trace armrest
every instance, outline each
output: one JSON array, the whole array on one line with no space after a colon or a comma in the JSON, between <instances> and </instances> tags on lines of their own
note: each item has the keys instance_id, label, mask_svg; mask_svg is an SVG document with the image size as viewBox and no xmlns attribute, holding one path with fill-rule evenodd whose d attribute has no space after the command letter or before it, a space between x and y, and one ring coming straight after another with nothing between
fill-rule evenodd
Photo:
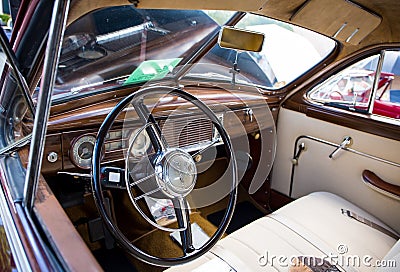
<instances>
[{"instance_id":1,"label":"armrest","mask_svg":"<svg viewBox=\"0 0 400 272\"><path fill-rule=\"evenodd\" d=\"M374 189L390 195L391 196L400 199L400 186L389 183L383 180L374 173L373 172L368 170L364 170L362 174L363 179L366 184Z\"/></svg>"}]
</instances>

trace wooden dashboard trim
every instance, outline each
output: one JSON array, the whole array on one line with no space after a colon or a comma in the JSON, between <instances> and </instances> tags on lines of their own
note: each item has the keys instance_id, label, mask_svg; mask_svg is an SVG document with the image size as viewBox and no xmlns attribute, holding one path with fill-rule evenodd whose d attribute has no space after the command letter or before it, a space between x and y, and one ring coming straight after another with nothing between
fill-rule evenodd
<instances>
[{"instance_id":1,"label":"wooden dashboard trim","mask_svg":"<svg viewBox=\"0 0 400 272\"><path fill-rule=\"evenodd\" d=\"M62 105L57 105L52 107L52 112L49 121L49 125L48 129L49 133L55 133L64 130L73 130L74 128L89 127L97 127L101 124L105 117L119 101L123 98L126 93L125 88L117 95L114 91L106 94L101 94L74 101L68 102ZM220 88L212 87L186 87L184 89L212 107L215 105L222 104L230 109L237 108L246 107L246 105L256 105L260 103L267 103L271 104L280 102L278 97L264 97L258 93L254 93L253 87L253 94L235 90L229 91ZM155 116L159 112L166 113L174 110L178 107L192 106L186 101L177 100L162 104L158 104L154 111ZM136 91L136 89L132 89L128 92ZM117 120L117 122L122 120Z\"/></svg>"}]
</instances>

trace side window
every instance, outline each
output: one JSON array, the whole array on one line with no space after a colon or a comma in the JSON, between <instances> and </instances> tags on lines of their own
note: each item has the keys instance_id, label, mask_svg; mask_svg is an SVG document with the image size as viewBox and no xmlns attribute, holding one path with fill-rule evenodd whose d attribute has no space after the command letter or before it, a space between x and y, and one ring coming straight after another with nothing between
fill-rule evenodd
<instances>
[{"instance_id":1,"label":"side window","mask_svg":"<svg viewBox=\"0 0 400 272\"><path fill-rule=\"evenodd\" d=\"M23 79L20 73L14 70L12 63L1 46L0 47L0 85L1 83L0 92L0 113L4 119L0 123L1 131L3 138L3 144L7 146L12 144L30 133L31 127L26 125L34 120L26 99L30 92L26 90L25 94L17 77L18 74L20 79ZM25 124L21 121L26 121Z\"/></svg>"},{"instance_id":2,"label":"side window","mask_svg":"<svg viewBox=\"0 0 400 272\"><path fill-rule=\"evenodd\" d=\"M400 55L400 51L386 51L382 60L383 62L382 69L380 73L374 98L372 98L372 92L375 86L375 77L376 77L381 54L374 55L364 59L350 66L329 78L325 81L313 88L307 95L310 100L321 103L325 105L353 111L368 113L371 111L368 107L372 107L372 113L381 116L398 119L400 118L400 60L398 61ZM374 99L373 103L370 103L370 99Z\"/></svg>"},{"instance_id":3,"label":"side window","mask_svg":"<svg viewBox=\"0 0 400 272\"><path fill-rule=\"evenodd\" d=\"M5 162L3 182L11 189L10 194L13 199L22 199L24 190L25 172L26 165L24 164L28 159L27 157L22 160L23 157L29 153L26 152L19 153L15 151L25 148L27 149L30 142L30 134L33 118L31 110L32 104L26 82L22 75L18 70L15 56L8 42L6 35L2 35L0 49L0 155Z\"/></svg>"},{"instance_id":4,"label":"side window","mask_svg":"<svg viewBox=\"0 0 400 272\"><path fill-rule=\"evenodd\" d=\"M332 106L336 106L340 108L347 108L351 110L368 111L368 104L379 60L379 55L375 55L354 64L338 73L311 90L308 95L310 99L319 102Z\"/></svg>"}]
</instances>

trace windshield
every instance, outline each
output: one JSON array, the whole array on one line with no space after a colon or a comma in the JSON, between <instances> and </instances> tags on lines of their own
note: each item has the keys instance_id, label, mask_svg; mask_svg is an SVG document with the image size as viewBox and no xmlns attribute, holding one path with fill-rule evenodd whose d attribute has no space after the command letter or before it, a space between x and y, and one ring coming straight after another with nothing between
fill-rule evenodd
<instances>
[{"instance_id":1,"label":"windshield","mask_svg":"<svg viewBox=\"0 0 400 272\"><path fill-rule=\"evenodd\" d=\"M242 83L257 85L265 89L279 89L289 84L327 57L331 53L336 43L331 39L306 29L268 18L252 14L248 14L235 26L265 34L265 40L261 52L239 52L236 57L237 52L233 50L222 48L218 45L214 46L197 65L195 65L188 75L197 77L208 76L201 67L205 64L216 64L224 66L231 67L237 58L238 68L248 81Z\"/></svg>"},{"instance_id":2,"label":"windshield","mask_svg":"<svg viewBox=\"0 0 400 272\"><path fill-rule=\"evenodd\" d=\"M119 6L97 10L82 17L66 28L57 75L55 91L52 100L68 97L84 91L86 92L112 86L141 82L162 77L168 73L186 57L190 55L211 33L217 32L220 27L218 23L202 11L158 10L146 10L136 9L132 6Z\"/></svg>"},{"instance_id":3,"label":"windshield","mask_svg":"<svg viewBox=\"0 0 400 272\"><path fill-rule=\"evenodd\" d=\"M67 27L64 38L53 97L53 101L75 98L79 94L92 93L130 84L140 83L155 79L160 79L175 72L191 58L195 52L216 35L221 27L235 13L230 11L153 10L136 9L132 6L119 6L100 9L85 15ZM285 86L325 58L334 48L334 41L316 33L260 16L247 14L236 26L263 33L267 36L262 52L258 53L241 52L238 56L238 67L243 75L237 82L259 86L268 89L275 89ZM236 51L221 48L215 43L209 52L200 60L199 65L194 65L185 77L207 78L230 82L231 78L225 73L232 67L236 57ZM203 68L205 64L211 64L219 69Z\"/></svg>"}]
</instances>

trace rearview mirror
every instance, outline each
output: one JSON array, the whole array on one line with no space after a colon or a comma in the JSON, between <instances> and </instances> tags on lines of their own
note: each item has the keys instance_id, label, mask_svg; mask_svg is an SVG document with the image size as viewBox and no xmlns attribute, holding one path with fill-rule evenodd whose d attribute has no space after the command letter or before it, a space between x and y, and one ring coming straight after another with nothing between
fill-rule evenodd
<instances>
[{"instance_id":1,"label":"rearview mirror","mask_svg":"<svg viewBox=\"0 0 400 272\"><path fill-rule=\"evenodd\" d=\"M223 27L220 32L218 42L220 46L224 48L235 49L241 51L246 51L261 52L264 40L264 34L252 31L230 27Z\"/></svg>"}]
</instances>

